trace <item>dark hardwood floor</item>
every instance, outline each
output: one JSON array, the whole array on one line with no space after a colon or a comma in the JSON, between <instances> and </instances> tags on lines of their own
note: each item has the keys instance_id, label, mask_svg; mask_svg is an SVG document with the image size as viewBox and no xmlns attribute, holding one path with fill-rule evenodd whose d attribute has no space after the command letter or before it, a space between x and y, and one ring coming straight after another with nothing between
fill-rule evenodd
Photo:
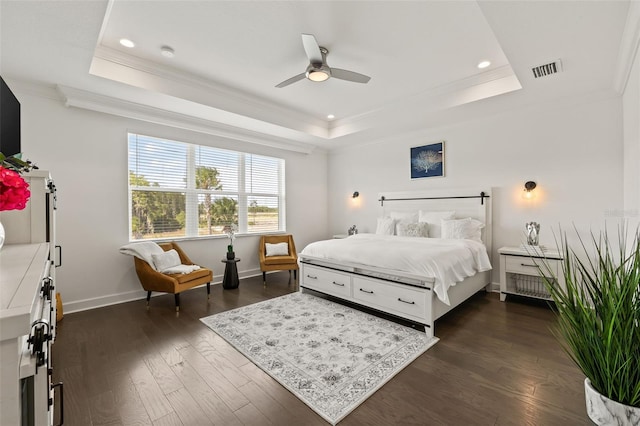
<instances>
[{"instance_id":1,"label":"dark hardwood floor","mask_svg":"<svg viewBox=\"0 0 640 426\"><path fill-rule=\"evenodd\" d=\"M54 381L64 381L65 425L327 425L323 419L199 321L202 317L296 291L286 271L269 275L267 289L263 287L261 277L242 280L239 289L225 290L219 285L213 286L208 304L204 288L191 290L181 295L181 312L176 316L173 295L162 295L151 299L151 309L147 311L143 300L67 315L59 324L57 339L53 348ZM498 295L480 292L436 323L436 335L442 340L391 380L343 420L340 425L590 425L584 406L583 376L567 357L549 331L554 314L543 304L516 299L499 302Z\"/></svg>"}]
</instances>

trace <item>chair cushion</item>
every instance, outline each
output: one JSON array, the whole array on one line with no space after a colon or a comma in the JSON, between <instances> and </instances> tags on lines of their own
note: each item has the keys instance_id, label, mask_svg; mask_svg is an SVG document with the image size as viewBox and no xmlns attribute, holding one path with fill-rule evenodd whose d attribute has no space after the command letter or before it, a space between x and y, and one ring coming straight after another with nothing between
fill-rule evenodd
<instances>
[{"instance_id":1,"label":"chair cushion","mask_svg":"<svg viewBox=\"0 0 640 426\"><path fill-rule=\"evenodd\" d=\"M286 255L288 256L275 256L265 257L264 264L267 265L276 265L291 264L296 263L296 258Z\"/></svg>"},{"instance_id":2,"label":"chair cushion","mask_svg":"<svg viewBox=\"0 0 640 426\"><path fill-rule=\"evenodd\" d=\"M169 276L177 280L179 284L183 284L191 281L200 279L208 277L211 272L208 268L202 268L188 274L166 274Z\"/></svg>"}]
</instances>

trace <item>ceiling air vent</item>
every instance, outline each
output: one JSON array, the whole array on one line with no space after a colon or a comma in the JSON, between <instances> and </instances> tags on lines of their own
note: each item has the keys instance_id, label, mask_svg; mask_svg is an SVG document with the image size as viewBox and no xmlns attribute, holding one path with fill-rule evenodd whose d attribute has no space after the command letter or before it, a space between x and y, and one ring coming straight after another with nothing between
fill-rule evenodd
<instances>
[{"instance_id":1,"label":"ceiling air vent","mask_svg":"<svg viewBox=\"0 0 640 426\"><path fill-rule=\"evenodd\" d=\"M534 78L539 78L551 75L558 73L562 71L562 64L559 58L558 60L542 65L537 66L532 68L532 73L533 71Z\"/></svg>"}]
</instances>

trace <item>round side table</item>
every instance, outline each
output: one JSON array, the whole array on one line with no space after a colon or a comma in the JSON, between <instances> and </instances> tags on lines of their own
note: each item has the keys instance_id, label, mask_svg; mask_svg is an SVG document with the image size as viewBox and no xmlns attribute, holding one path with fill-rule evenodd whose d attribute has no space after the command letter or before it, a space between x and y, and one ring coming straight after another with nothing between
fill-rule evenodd
<instances>
[{"instance_id":1,"label":"round side table","mask_svg":"<svg viewBox=\"0 0 640 426\"><path fill-rule=\"evenodd\" d=\"M223 289L235 289L239 287L239 278L237 268L237 263L241 260L240 258L228 259L221 259L221 262L225 263L225 270L223 280Z\"/></svg>"}]
</instances>

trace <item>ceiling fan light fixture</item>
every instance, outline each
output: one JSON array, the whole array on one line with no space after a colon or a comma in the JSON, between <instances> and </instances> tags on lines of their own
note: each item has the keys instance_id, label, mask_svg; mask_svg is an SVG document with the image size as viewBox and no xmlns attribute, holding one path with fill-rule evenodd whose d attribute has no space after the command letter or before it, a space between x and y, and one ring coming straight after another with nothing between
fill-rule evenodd
<instances>
[{"instance_id":1,"label":"ceiling fan light fixture","mask_svg":"<svg viewBox=\"0 0 640 426\"><path fill-rule=\"evenodd\" d=\"M307 71L306 75L309 80L316 82L322 82L327 80L330 76L330 74L326 71L322 69L313 69L308 71Z\"/></svg>"},{"instance_id":2,"label":"ceiling fan light fixture","mask_svg":"<svg viewBox=\"0 0 640 426\"><path fill-rule=\"evenodd\" d=\"M327 65L326 58L329 52L326 48L319 46L314 36L310 34L302 34L303 46L309 62L305 72L298 74L278 84L274 87L282 88L306 78L311 81L318 82L323 82L331 78L359 83L367 83L371 77L355 72L337 68L332 68Z\"/></svg>"}]
</instances>

